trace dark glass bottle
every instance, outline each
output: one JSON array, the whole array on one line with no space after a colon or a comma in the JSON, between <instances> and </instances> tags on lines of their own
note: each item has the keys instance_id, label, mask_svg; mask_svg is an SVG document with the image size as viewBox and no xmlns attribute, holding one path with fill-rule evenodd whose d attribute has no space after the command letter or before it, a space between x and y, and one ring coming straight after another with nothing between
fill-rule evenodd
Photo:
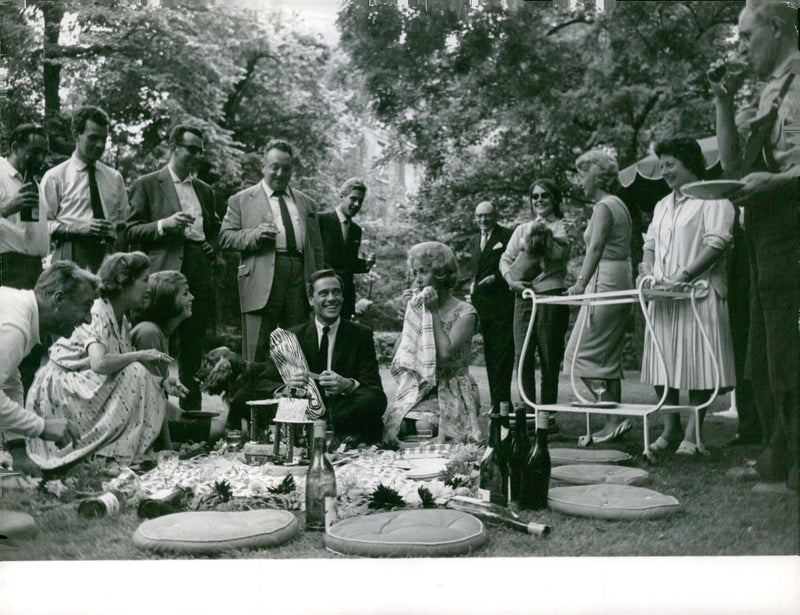
<instances>
[{"instance_id":1,"label":"dark glass bottle","mask_svg":"<svg viewBox=\"0 0 800 615\"><path fill-rule=\"evenodd\" d=\"M159 490L151 495L140 500L137 510L137 514L139 518L150 519L184 510L193 494L191 488L175 487Z\"/></svg>"},{"instance_id":2,"label":"dark glass bottle","mask_svg":"<svg viewBox=\"0 0 800 615\"><path fill-rule=\"evenodd\" d=\"M510 454L509 467L510 489L510 496L513 501L519 502L521 488L522 478L531 447L527 429L527 412L524 407L519 409L515 413L515 431Z\"/></svg>"},{"instance_id":3,"label":"dark glass bottle","mask_svg":"<svg viewBox=\"0 0 800 615\"><path fill-rule=\"evenodd\" d=\"M119 491L111 490L100 495L82 500L78 506L77 511L80 516L91 518L95 518L118 515L125 506L125 498Z\"/></svg>"},{"instance_id":4,"label":"dark glass bottle","mask_svg":"<svg viewBox=\"0 0 800 615\"><path fill-rule=\"evenodd\" d=\"M336 482L333 467L324 453L326 444L325 440L326 424L324 420L314 421L314 433L312 448L312 457L306 479L306 531L327 531L336 519Z\"/></svg>"},{"instance_id":5,"label":"dark glass bottle","mask_svg":"<svg viewBox=\"0 0 800 615\"><path fill-rule=\"evenodd\" d=\"M513 435L510 428L510 402L500 402L499 406L500 412L500 433L499 460L501 464L505 469L507 476L510 471L510 456L513 438ZM507 494L507 501L510 500L510 488ZM508 487L508 480L506 484Z\"/></svg>"},{"instance_id":6,"label":"dark glass bottle","mask_svg":"<svg viewBox=\"0 0 800 615\"><path fill-rule=\"evenodd\" d=\"M537 421L536 442L533 450L529 457L523 477L521 506L528 509L539 510L547 507L550 477L551 473L551 461L548 446L548 413L539 411L537 415Z\"/></svg>"},{"instance_id":7,"label":"dark glass bottle","mask_svg":"<svg viewBox=\"0 0 800 615\"><path fill-rule=\"evenodd\" d=\"M479 494L481 500L504 506L508 505L508 475L507 466L503 466L500 448L500 415L492 413L490 417L490 436L486 451L480 463Z\"/></svg>"}]
</instances>

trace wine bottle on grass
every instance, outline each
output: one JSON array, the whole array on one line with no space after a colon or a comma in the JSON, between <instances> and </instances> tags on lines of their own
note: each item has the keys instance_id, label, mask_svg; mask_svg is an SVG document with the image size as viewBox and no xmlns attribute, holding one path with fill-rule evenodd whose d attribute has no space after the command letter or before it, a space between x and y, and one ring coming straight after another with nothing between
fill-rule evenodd
<instances>
[{"instance_id":1,"label":"wine bottle on grass","mask_svg":"<svg viewBox=\"0 0 800 615\"><path fill-rule=\"evenodd\" d=\"M519 502L522 478L531 447L527 429L527 410L523 407L515 411L515 430L510 454L509 467L510 489L510 496L511 500Z\"/></svg>"},{"instance_id":2,"label":"wine bottle on grass","mask_svg":"<svg viewBox=\"0 0 800 615\"><path fill-rule=\"evenodd\" d=\"M508 475L507 466L503 466L500 448L500 415L493 413L490 417L490 435L488 445L480 464L479 491L480 499L503 506L508 504Z\"/></svg>"},{"instance_id":3,"label":"wine bottle on grass","mask_svg":"<svg viewBox=\"0 0 800 615\"><path fill-rule=\"evenodd\" d=\"M520 504L522 508L539 510L547 507L549 487L551 472L551 461L547 442L549 425L549 416L547 412L538 411L536 421L536 441L533 451L529 456L523 477Z\"/></svg>"},{"instance_id":4,"label":"wine bottle on grass","mask_svg":"<svg viewBox=\"0 0 800 615\"><path fill-rule=\"evenodd\" d=\"M306 531L327 531L336 519L336 481L333 467L324 453L326 445L325 439L326 425L324 420L314 421L312 452L312 458L306 478Z\"/></svg>"},{"instance_id":5,"label":"wine bottle on grass","mask_svg":"<svg viewBox=\"0 0 800 615\"><path fill-rule=\"evenodd\" d=\"M490 523L500 523L521 531L538 536L542 536L550 533L551 526L534 522L524 522L514 512L503 506L464 496L456 496L447 502L447 507L469 513Z\"/></svg>"}]
</instances>

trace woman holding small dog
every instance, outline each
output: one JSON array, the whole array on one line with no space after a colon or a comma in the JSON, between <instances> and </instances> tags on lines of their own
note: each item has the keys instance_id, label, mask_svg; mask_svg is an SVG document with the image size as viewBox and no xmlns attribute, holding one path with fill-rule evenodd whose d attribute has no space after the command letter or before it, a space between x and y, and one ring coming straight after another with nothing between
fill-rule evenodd
<instances>
[{"instance_id":1,"label":"woman holding small dog","mask_svg":"<svg viewBox=\"0 0 800 615\"><path fill-rule=\"evenodd\" d=\"M694 139L675 139L659 143L654 151L660 160L663 176L672 192L656 204L652 221L645 236L643 264L639 267L641 276L653 274L658 284L681 287L697 280L706 281L707 287L699 291L696 306L713 348L720 370L720 388L724 391L736 384L727 301L726 252L732 241L734 206L727 200L702 200L682 194L681 186L706 178L705 161L699 144ZM688 301L652 302L648 309L658 338L666 343L663 350L672 381L668 383L651 334L646 332L642 368L642 382L653 384L659 397L663 394L663 387L670 384L665 404L678 406L680 389L688 390L689 404L696 406L706 402L714 387L714 367ZM693 412L683 434L678 413L665 414L663 432L650 448L655 451L677 449L677 454L692 456L702 451L697 443ZM705 414L700 411L701 426Z\"/></svg>"},{"instance_id":2,"label":"woman holding small dog","mask_svg":"<svg viewBox=\"0 0 800 615\"><path fill-rule=\"evenodd\" d=\"M156 378L147 368L172 362L168 354L155 349L134 350L131 340L131 329L126 313L144 306L149 288L149 258L141 252L111 254L105 258L98 272L100 280L99 295L92 308L92 323L76 329L70 338L61 338L50 347L50 361L37 372L27 400L28 408L45 418L67 416L79 426L81 437L78 447L68 446L60 450L50 443L31 441L28 445L32 460L44 469L60 468L93 454L128 464L147 451L161 434L164 446L170 444L165 419L166 393L183 397L187 390L174 377Z\"/></svg>"},{"instance_id":3,"label":"woman holding small dog","mask_svg":"<svg viewBox=\"0 0 800 615\"><path fill-rule=\"evenodd\" d=\"M408 299L403 330L390 370L398 385L395 399L384 415L384 440L394 440L431 429L438 441L471 439L480 440L480 430L477 419L480 405L478 386L468 371L471 352L471 340L477 326L477 312L473 306L454 297L451 292L458 275L457 261L451 249L440 242L425 242L411 247L407 263L412 277L412 289L404 291L404 298Z\"/></svg>"},{"instance_id":4,"label":"woman holding small dog","mask_svg":"<svg viewBox=\"0 0 800 615\"><path fill-rule=\"evenodd\" d=\"M583 154L576 161L576 167L584 193L592 202L592 214L584 234L586 252L576 283L566 291L571 295L602 293L633 288L630 255L632 221L627 206L614 193L619 189L618 166L615 157L604 149L594 149ZM598 401L621 402L622 355L625 331L630 313L630 306L626 304L582 306L568 342L564 364L564 372L570 374L574 366L574 374L582 379ZM592 442L614 441L632 428L631 421L607 414L603 429L592 435Z\"/></svg>"},{"instance_id":5,"label":"woman holding small dog","mask_svg":"<svg viewBox=\"0 0 800 615\"><path fill-rule=\"evenodd\" d=\"M522 297L523 290L530 289L538 295L563 295L566 289L565 279L570 249L561 207L562 193L553 179L543 178L532 182L529 191L529 207L534 220L516 227L499 262L499 270L515 295L513 328L515 352L515 362L518 367L532 311L532 302ZM536 401L535 368L535 354L538 350L541 373L541 390L539 404L553 404L557 402L559 369L564 353L565 337L569 321L568 306L542 305L537 308L534 333L521 370L524 389L529 399Z\"/></svg>"}]
</instances>

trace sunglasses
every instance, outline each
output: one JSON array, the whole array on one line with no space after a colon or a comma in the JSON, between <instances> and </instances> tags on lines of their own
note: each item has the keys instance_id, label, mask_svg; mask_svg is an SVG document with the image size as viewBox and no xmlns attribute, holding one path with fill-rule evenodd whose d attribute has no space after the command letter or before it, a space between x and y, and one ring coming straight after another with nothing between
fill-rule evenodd
<instances>
[{"instance_id":1,"label":"sunglasses","mask_svg":"<svg viewBox=\"0 0 800 615\"><path fill-rule=\"evenodd\" d=\"M549 199L550 197L549 193L543 192L545 193L531 193L530 197L532 201L537 201L541 199Z\"/></svg>"},{"instance_id":2,"label":"sunglasses","mask_svg":"<svg viewBox=\"0 0 800 615\"><path fill-rule=\"evenodd\" d=\"M186 150L193 155L204 154L206 150L202 147L193 145L182 144L182 143L178 145Z\"/></svg>"}]
</instances>

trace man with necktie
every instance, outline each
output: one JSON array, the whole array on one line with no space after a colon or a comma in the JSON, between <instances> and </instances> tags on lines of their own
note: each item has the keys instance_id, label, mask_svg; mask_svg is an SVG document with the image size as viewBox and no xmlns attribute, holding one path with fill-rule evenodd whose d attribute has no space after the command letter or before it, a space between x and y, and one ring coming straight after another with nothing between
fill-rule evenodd
<instances>
[{"instance_id":1,"label":"man with necktie","mask_svg":"<svg viewBox=\"0 0 800 615\"><path fill-rule=\"evenodd\" d=\"M274 140L266 145L263 164L264 180L230 197L227 210L221 225L219 243L222 248L240 251L240 261L237 274L242 326L243 355L246 361L264 361L268 354L270 333L277 327L288 328L306 321L309 309L304 282L323 265L323 251L315 205L304 193L289 186L294 160L291 144L282 140Z\"/></svg>"},{"instance_id":2,"label":"man with necktie","mask_svg":"<svg viewBox=\"0 0 800 615\"><path fill-rule=\"evenodd\" d=\"M183 321L177 329L179 377L190 392L179 401L183 409L201 410L201 394L195 375L201 364L206 331L211 321L214 304L214 286L212 265L215 258L215 251L211 242L215 241L219 228L219 223L216 213L214 192L210 186L195 176L197 164L204 151L204 136L200 128L180 123L172 129L169 136L170 156L168 164L158 171L142 176L133 182L130 200L131 212L126 224L126 237L132 248L138 248L147 253L151 261L151 272L170 270L180 271L186 276L191 293L194 297L191 317Z\"/></svg>"},{"instance_id":3,"label":"man with necktie","mask_svg":"<svg viewBox=\"0 0 800 615\"><path fill-rule=\"evenodd\" d=\"M368 273L375 261L362 259L358 257L362 234L362 229L352 218L361 210L367 190L363 181L359 178L350 178L342 186L339 191L340 202L334 211L319 214L319 224L324 252L325 264L332 269L343 279L343 305L341 314L342 318L351 319L355 310L355 295L354 274Z\"/></svg>"},{"instance_id":4,"label":"man with necktie","mask_svg":"<svg viewBox=\"0 0 800 615\"><path fill-rule=\"evenodd\" d=\"M478 313L484 342L484 351L492 408L497 413L501 401L510 401L511 385L514 363L513 320L514 298L498 268L500 260L513 231L496 223L496 214L492 203L485 201L478 204L475 211L475 220L480 232L472 238L470 244L473 279L470 288L471 302Z\"/></svg>"},{"instance_id":5,"label":"man with necktie","mask_svg":"<svg viewBox=\"0 0 800 615\"><path fill-rule=\"evenodd\" d=\"M98 107L86 106L78 109L73 117L71 126L76 148L70 158L49 170L43 177L40 188L41 205L46 208L51 240L55 243L52 260L71 260L95 273L106 254L119 250L117 231L121 230L128 213L128 201L121 173L99 161L105 150L110 122L108 115Z\"/></svg>"}]
</instances>

